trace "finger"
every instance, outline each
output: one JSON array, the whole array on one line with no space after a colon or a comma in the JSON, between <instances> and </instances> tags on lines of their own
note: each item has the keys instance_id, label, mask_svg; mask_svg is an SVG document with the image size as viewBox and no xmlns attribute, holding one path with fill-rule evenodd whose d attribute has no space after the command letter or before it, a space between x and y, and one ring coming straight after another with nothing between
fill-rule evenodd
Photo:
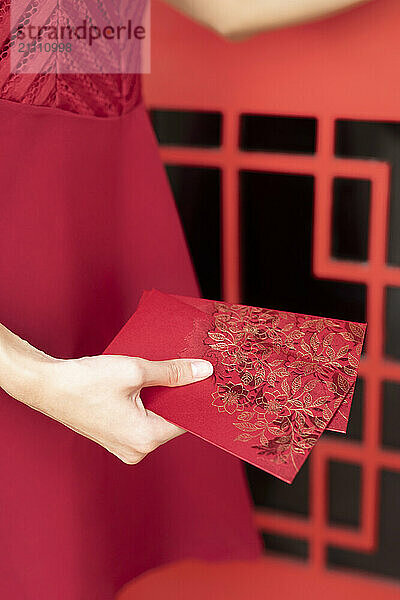
<instances>
[{"instance_id":1,"label":"finger","mask_svg":"<svg viewBox=\"0 0 400 600\"><path fill-rule=\"evenodd\" d=\"M173 387L186 385L208 378L213 372L213 367L211 363L205 360L193 359L176 359L165 361L151 361L143 360L141 366L143 370L143 387L152 386L162 386Z\"/></svg>"}]
</instances>

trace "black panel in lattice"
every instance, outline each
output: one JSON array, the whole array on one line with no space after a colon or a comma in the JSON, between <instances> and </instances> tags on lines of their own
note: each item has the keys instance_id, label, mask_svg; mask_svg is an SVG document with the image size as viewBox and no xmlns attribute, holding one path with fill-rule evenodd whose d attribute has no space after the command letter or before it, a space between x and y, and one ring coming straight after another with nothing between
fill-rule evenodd
<instances>
[{"instance_id":1,"label":"black panel in lattice","mask_svg":"<svg viewBox=\"0 0 400 600\"><path fill-rule=\"evenodd\" d=\"M157 137L159 142L164 145L190 146L193 147L218 147L221 143L221 129L222 117L220 113L212 112L199 112L179 110L152 110L150 114Z\"/></svg>"},{"instance_id":2,"label":"black panel in lattice","mask_svg":"<svg viewBox=\"0 0 400 600\"><path fill-rule=\"evenodd\" d=\"M334 461L329 461L329 523L336 525L359 527L360 523L361 479L361 469L359 465Z\"/></svg>"},{"instance_id":3,"label":"black panel in lattice","mask_svg":"<svg viewBox=\"0 0 400 600\"><path fill-rule=\"evenodd\" d=\"M218 169L176 166L168 166L167 171L188 242L190 250L199 279L204 298L220 299L221 292L220 221L221 212L220 207L220 173Z\"/></svg>"},{"instance_id":4,"label":"black panel in lattice","mask_svg":"<svg viewBox=\"0 0 400 600\"><path fill-rule=\"evenodd\" d=\"M305 540L275 534L263 533L262 536L266 553L274 552L305 560L309 557L309 543Z\"/></svg>"},{"instance_id":5,"label":"black panel in lattice","mask_svg":"<svg viewBox=\"0 0 400 600\"><path fill-rule=\"evenodd\" d=\"M382 433L382 445L389 448L395 448L400 449L400 382L384 382L383 391L383 410Z\"/></svg>"},{"instance_id":6,"label":"black panel in lattice","mask_svg":"<svg viewBox=\"0 0 400 600\"><path fill-rule=\"evenodd\" d=\"M368 237L370 205L371 182L368 180L344 178L335 178L333 184L332 242L332 256L339 259L359 261L368 261Z\"/></svg>"},{"instance_id":7,"label":"black panel in lattice","mask_svg":"<svg viewBox=\"0 0 400 600\"><path fill-rule=\"evenodd\" d=\"M249 114L241 116L240 125L240 149L250 151L262 151L284 153L313 154L315 151L317 122L315 118L305 117L299 117Z\"/></svg>"},{"instance_id":8,"label":"black panel in lattice","mask_svg":"<svg viewBox=\"0 0 400 600\"><path fill-rule=\"evenodd\" d=\"M385 336L385 352L388 357L396 360L400 360L400 288L394 288L390 287L386 289L386 313Z\"/></svg>"}]
</instances>

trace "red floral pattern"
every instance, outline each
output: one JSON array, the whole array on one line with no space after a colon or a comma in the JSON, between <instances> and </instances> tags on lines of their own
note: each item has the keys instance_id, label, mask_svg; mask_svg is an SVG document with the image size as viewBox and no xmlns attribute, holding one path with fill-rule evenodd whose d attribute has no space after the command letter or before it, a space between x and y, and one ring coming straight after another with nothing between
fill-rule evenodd
<instances>
[{"instance_id":1,"label":"red floral pattern","mask_svg":"<svg viewBox=\"0 0 400 600\"><path fill-rule=\"evenodd\" d=\"M218 411L232 414L235 439L238 443L250 444L256 455L279 464L289 464L297 472L305 458L346 398L353 394L366 326L361 324L252 307L216 302L213 306L213 327L208 332L204 343L208 346L207 355L215 364L216 390L212 396L212 403Z\"/></svg>"}]
</instances>

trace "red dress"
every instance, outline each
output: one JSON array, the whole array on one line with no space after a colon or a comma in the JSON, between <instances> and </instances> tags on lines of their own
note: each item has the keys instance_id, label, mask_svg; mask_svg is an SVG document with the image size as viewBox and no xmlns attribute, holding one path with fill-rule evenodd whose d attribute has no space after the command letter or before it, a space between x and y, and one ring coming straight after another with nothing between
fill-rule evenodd
<instances>
[{"instance_id":1,"label":"red dress","mask_svg":"<svg viewBox=\"0 0 400 600\"><path fill-rule=\"evenodd\" d=\"M1 196L0 244L0 321L39 348L61 358L101 353L133 311L143 288L154 288L179 294L197 295L198 287L149 119L141 98L139 77L134 75L10 76L6 59L7 37L5 28L0 38L4 58L0 66L0 174ZM236 459L188 434L162 447L136 466L127 466L100 447L0 392L0 598L16 600L110 600L119 587L143 570L179 558L250 558L259 555L259 542L252 525L250 504L242 468Z\"/></svg>"}]
</instances>

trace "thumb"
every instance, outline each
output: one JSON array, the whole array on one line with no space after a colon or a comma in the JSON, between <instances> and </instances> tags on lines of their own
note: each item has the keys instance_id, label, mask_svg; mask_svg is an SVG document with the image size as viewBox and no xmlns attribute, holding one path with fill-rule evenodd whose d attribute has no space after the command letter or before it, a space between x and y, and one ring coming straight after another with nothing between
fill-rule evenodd
<instances>
[{"instance_id":1,"label":"thumb","mask_svg":"<svg viewBox=\"0 0 400 600\"><path fill-rule=\"evenodd\" d=\"M143 378L143 387L154 386L163 386L172 387L181 386L205 379L213 373L213 365L209 362L205 360L193 359L175 359L164 361L153 361L143 360L142 364L144 377Z\"/></svg>"}]
</instances>

